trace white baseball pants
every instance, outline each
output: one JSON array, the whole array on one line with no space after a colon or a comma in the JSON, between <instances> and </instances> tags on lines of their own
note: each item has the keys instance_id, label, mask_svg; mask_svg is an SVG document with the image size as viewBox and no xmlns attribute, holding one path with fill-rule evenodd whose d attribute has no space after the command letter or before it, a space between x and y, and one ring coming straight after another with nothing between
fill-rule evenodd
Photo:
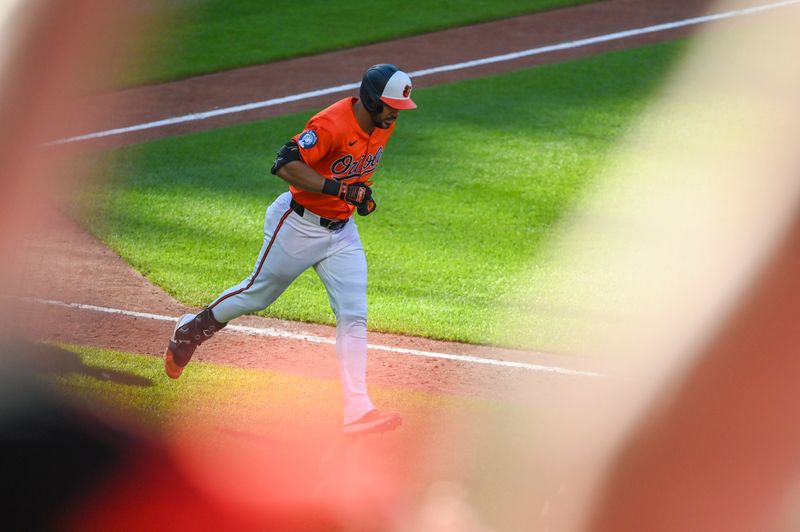
<instances>
[{"instance_id":1,"label":"white baseball pants","mask_svg":"<svg viewBox=\"0 0 800 532\"><path fill-rule=\"evenodd\" d=\"M237 285L225 291L209 305L216 320L223 323L245 314L263 310L273 303L302 272L312 266L325 286L337 324L336 347L344 396L344 423L351 423L374 408L367 391L366 378L367 348L367 304L366 300L367 268L365 256L356 225L352 219L339 231L332 231L319 225L308 211L304 218L290 209L291 193L285 192L267 208L264 227L264 242L251 275Z\"/></svg>"}]
</instances>

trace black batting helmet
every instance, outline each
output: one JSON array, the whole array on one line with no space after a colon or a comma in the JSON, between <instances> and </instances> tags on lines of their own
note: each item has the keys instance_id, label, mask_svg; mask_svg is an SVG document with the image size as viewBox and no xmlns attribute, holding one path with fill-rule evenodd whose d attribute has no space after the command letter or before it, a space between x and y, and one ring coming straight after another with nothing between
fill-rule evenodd
<instances>
[{"instance_id":1,"label":"black batting helmet","mask_svg":"<svg viewBox=\"0 0 800 532\"><path fill-rule=\"evenodd\" d=\"M413 109L417 107L410 97L412 86L411 79L407 74L391 64L379 64L370 67L363 75L359 93L360 99L366 110L373 114L380 113L383 108L382 102L396 109Z\"/></svg>"}]
</instances>

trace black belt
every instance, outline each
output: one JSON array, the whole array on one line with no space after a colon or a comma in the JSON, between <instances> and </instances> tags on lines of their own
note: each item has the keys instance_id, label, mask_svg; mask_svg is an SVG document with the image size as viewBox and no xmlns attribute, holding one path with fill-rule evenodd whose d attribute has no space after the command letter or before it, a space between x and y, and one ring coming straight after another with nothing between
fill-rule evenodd
<instances>
[{"instance_id":1,"label":"black belt","mask_svg":"<svg viewBox=\"0 0 800 532\"><path fill-rule=\"evenodd\" d=\"M319 217L319 225L330 230L339 230L348 222L349 218L342 220L335 220ZM290 204L291 209L300 216L303 217L306 209L292 198Z\"/></svg>"}]
</instances>

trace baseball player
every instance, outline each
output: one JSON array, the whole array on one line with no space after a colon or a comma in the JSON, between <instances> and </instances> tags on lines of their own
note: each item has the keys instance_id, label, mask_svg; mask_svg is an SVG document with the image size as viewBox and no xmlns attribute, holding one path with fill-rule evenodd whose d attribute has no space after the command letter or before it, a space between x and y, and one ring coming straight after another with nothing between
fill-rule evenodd
<instances>
[{"instance_id":1,"label":"baseball player","mask_svg":"<svg viewBox=\"0 0 800 532\"><path fill-rule=\"evenodd\" d=\"M353 213L365 216L375 211L376 203L372 196L372 179L393 130L400 110L417 108L410 96L412 85L409 75L390 64L378 64L367 69L362 78L358 98L350 97L340 100L312 117L301 132L279 149L271 172L289 183L289 191L280 195L266 210L263 244L251 275L239 284L225 291L198 314L186 314L179 319L165 353L165 371L170 378L178 379L196 348L234 318L267 308L306 269L313 267L326 288L336 319L336 349L344 395L344 434L354 434L393 430L403 421L399 413L376 410L368 395L366 381L367 345L367 265Z\"/></svg>"}]
</instances>

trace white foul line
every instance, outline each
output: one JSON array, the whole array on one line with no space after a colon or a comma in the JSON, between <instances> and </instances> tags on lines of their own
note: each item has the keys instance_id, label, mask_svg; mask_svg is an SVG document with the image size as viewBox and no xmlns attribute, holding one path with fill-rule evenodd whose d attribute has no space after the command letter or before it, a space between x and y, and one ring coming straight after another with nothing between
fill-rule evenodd
<instances>
[{"instance_id":1,"label":"white foul line","mask_svg":"<svg viewBox=\"0 0 800 532\"><path fill-rule=\"evenodd\" d=\"M388 346L368 344L369 349L430 358L444 359L462 362L521 369L570 376L595 377L606 377L603 373L575 370L554 366L549 366L464 355L441 353ZM35 298L36 303L132 317L173 322L177 321L177 317L90 305ZM323 337L311 334L301 334L273 328L261 328L235 325L231 324L226 327L226 331L231 331L261 336L285 338L323 344L335 345L335 339Z\"/></svg>"},{"instance_id":2,"label":"white foul line","mask_svg":"<svg viewBox=\"0 0 800 532\"><path fill-rule=\"evenodd\" d=\"M646 34L659 32L731 18L755 14L761 12L800 3L800 0L786 0L779 2L714 14L618 32L515 52L415 71L408 73L412 78L475 67L558 51L588 46L600 43ZM351 83L272 99L175 117L124 127L117 128L61 139L48 143L48 145L57 145L99 138L211 118L218 116L238 113L261 108L269 107L335 93L353 90L359 87L361 83Z\"/></svg>"}]
</instances>

